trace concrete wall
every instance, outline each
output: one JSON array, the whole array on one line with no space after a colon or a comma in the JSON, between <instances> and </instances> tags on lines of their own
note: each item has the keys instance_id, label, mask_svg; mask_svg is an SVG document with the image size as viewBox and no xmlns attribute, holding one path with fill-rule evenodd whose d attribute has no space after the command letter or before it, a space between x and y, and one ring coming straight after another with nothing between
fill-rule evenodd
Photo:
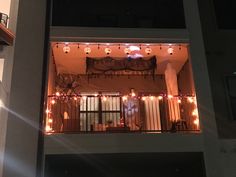
<instances>
[{"instance_id":1,"label":"concrete wall","mask_svg":"<svg viewBox=\"0 0 236 177\"><path fill-rule=\"evenodd\" d=\"M8 116L4 159L3 176L6 177L32 177L36 176L38 143L40 110L41 99L42 76L44 45L44 39L46 12L46 0L35 1L27 0L16 0L11 3L15 6L11 9L15 10L17 4L19 10L11 12L16 14L17 20L17 24L10 24L11 29L12 28L16 35L14 50L10 49L4 49L7 57L5 58L10 59L4 68L4 76L3 80L4 86L10 92L9 103L7 106L10 110Z\"/></svg>"},{"instance_id":2,"label":"concrete wall","mask_svg":"<svg viewBox=\"0 0 236 177\"><path fill-rule=\"evenodd\" d=\"M236 34L236 30L221 30L217 28L216 19L214 13L214 8L212 0L202 1L198 0L201 18L202 28L204 38L204 42L206 50L208 68L210 77L212 94L213 98L219 136L221 138L226 138L230 139L232 138L236 138L236 121L232 121L229 112L230 107L227 101L225 82L224 78L227 74L231 74L236 71L235 48Z\"/></svg>"},{"instance_id":3,"label":"concrete wall","mask_svg":"<svg viewBox=\"0 0 236 177\"><path fill-rule=\"evenodd\" d=\"M142 152L202 152L204 148L201 134L159 134L161 133L153 134L136 134L119 133L115 134L67 134L49 135L45 137L45 154L67 154L90 153L120 153L125 152L129 153Z\"/></svg>"}]
</instances>

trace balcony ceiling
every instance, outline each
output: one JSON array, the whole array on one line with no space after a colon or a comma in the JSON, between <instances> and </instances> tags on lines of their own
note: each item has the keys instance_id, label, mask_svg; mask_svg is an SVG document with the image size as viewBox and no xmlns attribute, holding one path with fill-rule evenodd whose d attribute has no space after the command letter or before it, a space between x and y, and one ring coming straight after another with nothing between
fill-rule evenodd
<instances>
[{"instance_id":1,"label":"balcony ceiling","mask_svg":"<svg viewBox=\"0 0 236 177\"><path fill-rule=\"evenodd\" d=\"M91 57L104 57L109 56L105 54L104 50L108 45L106 44L100 44L98 48L98 44L93 44L85 45L87 44L69 43L68 45L71 50L67 53L64 52L63 49L65 47L65 43L57 43L53 42L51 45L54 58L57 70L58 73L79 74L86 74L86 56ZM181 70L182 66L184 65L188 58L188 49L186 44L151 44L149 45L145 44L141 44L141 51L133 51L132 54L138 53L146 57L150 56L155 55L157 59L157 74L164 74L167 62L171 62L177 73ZM111 57L126 57L128 56L124 53L124 49L128 46L124 44L120 44L120 50L119 48L119 44L110 44L109 43L109 48L113 51L108 55ZM87 45L91 49L91 53L88 55L85 54L84 49ZM145 53L145 49L148 47L152 49L151 55L148 55ZM168 52L168 50L171 46L173 49L173 53L171 56ZM137 46L140 47L140 44L129 44L129 46Z\"/></svg>"}]
</instances>

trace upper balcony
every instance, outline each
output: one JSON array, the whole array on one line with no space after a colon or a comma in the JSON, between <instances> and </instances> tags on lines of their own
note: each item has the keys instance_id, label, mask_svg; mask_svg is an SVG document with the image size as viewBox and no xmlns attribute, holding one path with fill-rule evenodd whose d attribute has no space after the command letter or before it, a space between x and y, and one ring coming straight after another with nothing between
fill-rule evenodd
<instances>
[{"instance_id":1,"label":"upper balcony","mask_svg":"<svg viewBox=\"0 0 236 177\"><path fill-rule=\"evenodd\" d=\"M51 42L51 54L49 65L48 86L45 111L45 117L44 121L46 134L65 133L97 133L136 132L151 133L180 132L199 133L200 129L197 103L188 51L188 45L183 43L153 43L149 44L143 43L75 43Z\"/></svg>"}]
</instances>

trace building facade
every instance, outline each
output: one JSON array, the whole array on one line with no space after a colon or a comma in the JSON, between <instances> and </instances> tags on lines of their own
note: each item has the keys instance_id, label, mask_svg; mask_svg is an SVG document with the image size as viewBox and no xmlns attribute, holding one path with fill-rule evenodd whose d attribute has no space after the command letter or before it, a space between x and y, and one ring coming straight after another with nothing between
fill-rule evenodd
<instances>
[{"instance_id":1,"label":"building facade","mask_svg":"<svg viewBox=\"0 0 236 177\"><path fill-rule=\"evenodd\" d=\"M205 176L209 177L236 176L235 163L235 124L233 108L234 92L234 74L235 62L233 61L234 41L234 30L223 30L217 26L215 2L210 0L205 2L192 0L177 1L165 3L160 1L161 6L156 13L153 9L148 13L149 8L157 4L127 4L127 9L120 14L105 1L86 10L89 4L77 8L81 18L76 20L72 18L76 13L73 8L72 2L64 2L51 3L43 0L38 2L12 0L10 14L9 28L15 35L14 46L1 45L0 58L4 58L3 76L1 85L1 162L0 171L2 176L75 176L79 173L83 176L95 175L106 176L142 176L146 175L157 176ZM107 75L103 76L93 75L85 79L81 75L78 84L79 93L75 88L74 83L67 82L58 87L58 75L63 74L87 75L88 63L68 63L75 56L81 60L90 58L107 57L114 58L127 56L119 54L119 50L127 48L126 45L140 47L138 54L148 57L154 54L157 60L153 82L153 75L135 73L128 74L121 71L120 76ZM176 120L171 119L170 103L177 107L179 99L183 102L185 98L197 100L197 115L199 115L199 124L188 116L188 121L180 127L172 126ZM178 76L179 91L187 90L191 87L191 91L181 95L169 92L164 77L166 62L163 70L161 64L167 57L177 61L182 61L187 58L179 67L183 69L187 60L189 68L184 70L179 69ZM133 122L126 110L127 102L132 99L132 93L148 111L149 100L158 99L161 95L166 101L166 109L155 110L155 114L144 110L145 119L138 118ZM77 107L72 103L60 101L61 97L56 97L57 91L65 100L73 90L77 93L71 99L80 105L79 112ZM112 102L118 109L103 109L105 99ZM114 11L115 16L99 14L99 8L108 11ZM163 15L166 7L171 11L170 15ZM106 54L100 55L98 50L106 48ZM153 104L155 109L161 105L160 100ZM116 10L125 9L122 5L116 5ZM81 72L72 71L77 64ZM86 100L85 109L81 107L83 99ZM149 15L138 16L142 10ZM110 113L110 117L103 119L105 113ZM98 19L93 16L93 11L97 11ZM163 112L170 116L164 120ZM98 105L92 108L88 102ZM224 81L229 75L230 83ZM106 60L101 65L107 68ZM186 73L181 81L181 72ZM167 56L161 54L161 50L166 52ZM76 55L75 50L83 52ZM95 122L91 123L91 114ZM63 124L56 117L61 117ZM143 112L138 108L139 115ZM66 13L62 15L63 7ZM60 108L55 108L60 102ZM92 54L96 49L97 55ZM222 41L220 45L215 41ZM61 80L67 81L65 77ZM59 113L54 111L60 109ZM71 109L75 111L72 115Z\"/></svg>"}]
</instances>

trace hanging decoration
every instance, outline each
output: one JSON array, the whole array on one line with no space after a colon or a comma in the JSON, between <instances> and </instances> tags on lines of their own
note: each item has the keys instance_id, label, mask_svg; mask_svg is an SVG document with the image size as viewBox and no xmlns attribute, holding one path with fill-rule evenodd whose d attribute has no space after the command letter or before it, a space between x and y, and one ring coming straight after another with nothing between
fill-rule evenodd
<instances>
[{"instance_id":1,"label":"hanging decoration","mask_svg":"<svg viewBox=\"0 0 236 177\"><path fill-rule=\"evenodd\" d=\"M108 55L113 51L108 47L106 47L104 50L107 55Z\"/></svg>"},{"instance_id":2,"label":"hanging decoration","mask_svg":"<svg viewBox=\"0 0 236 177\"><path fill-rule=\"evenodd\" d=\"M67 54L68 53L70 52L70 46L69 48L68 44L67 42L63 48L63 52Z\"/></svg>"},{"instance_id":3,"label":"hanging decoration","mask_svg":"<svg viewBox=\"0 0 236 177\"><path fill-rule=\"evenodd\" d=\"M153 74L154 74L156 67L156 57L154 56L150 56L152 57L140 58L133 59L127 58L113 58L109 57L101 58L96 58L86 57L86 62L87 74L103 74L107 72L125 71L129 70L130 71L149 71Z\"/></svg>"},{"instance_id":4,"label":"hanging decoration","mask_svg":"<svg viewBox=\"0 0 236 177\"><path fill-rule=\"evenodd\" d=\"M171 47L169 47L168 50L167 50L170 55L173 55L174 49Z\"/></svg>"},{"instance_id":5,"label":"hanging decoration","mask_svg":"<svg viewBox=\"0 0 236 177\"><path fill-rule=\"evenodd\" d=\"M124 49L124 53L127 55L129 55L131 51L129 47L127 47Z\"/></svg>"},{"instance_id":6,"label":"hanging decoration","mask_svg":"<svg viewBox=\"0 0 236 177\"><path fill-rule=\"evenodd\" d=\"M87 55L91 53L91 48L89 47L85 47L84 50L85 54L87 54Z\"/></svg>"},{"instance_id":7,"label":"hanging decoration","mask_svg":"<svg viewBox=\"0 0 236 177\"><path fill-rule=\"evenodd\" d=\"M145 50L145 52L148 56L149 55L152 53L152 49L149 47L148 46Z\"/></svg>"}]
</instances>

